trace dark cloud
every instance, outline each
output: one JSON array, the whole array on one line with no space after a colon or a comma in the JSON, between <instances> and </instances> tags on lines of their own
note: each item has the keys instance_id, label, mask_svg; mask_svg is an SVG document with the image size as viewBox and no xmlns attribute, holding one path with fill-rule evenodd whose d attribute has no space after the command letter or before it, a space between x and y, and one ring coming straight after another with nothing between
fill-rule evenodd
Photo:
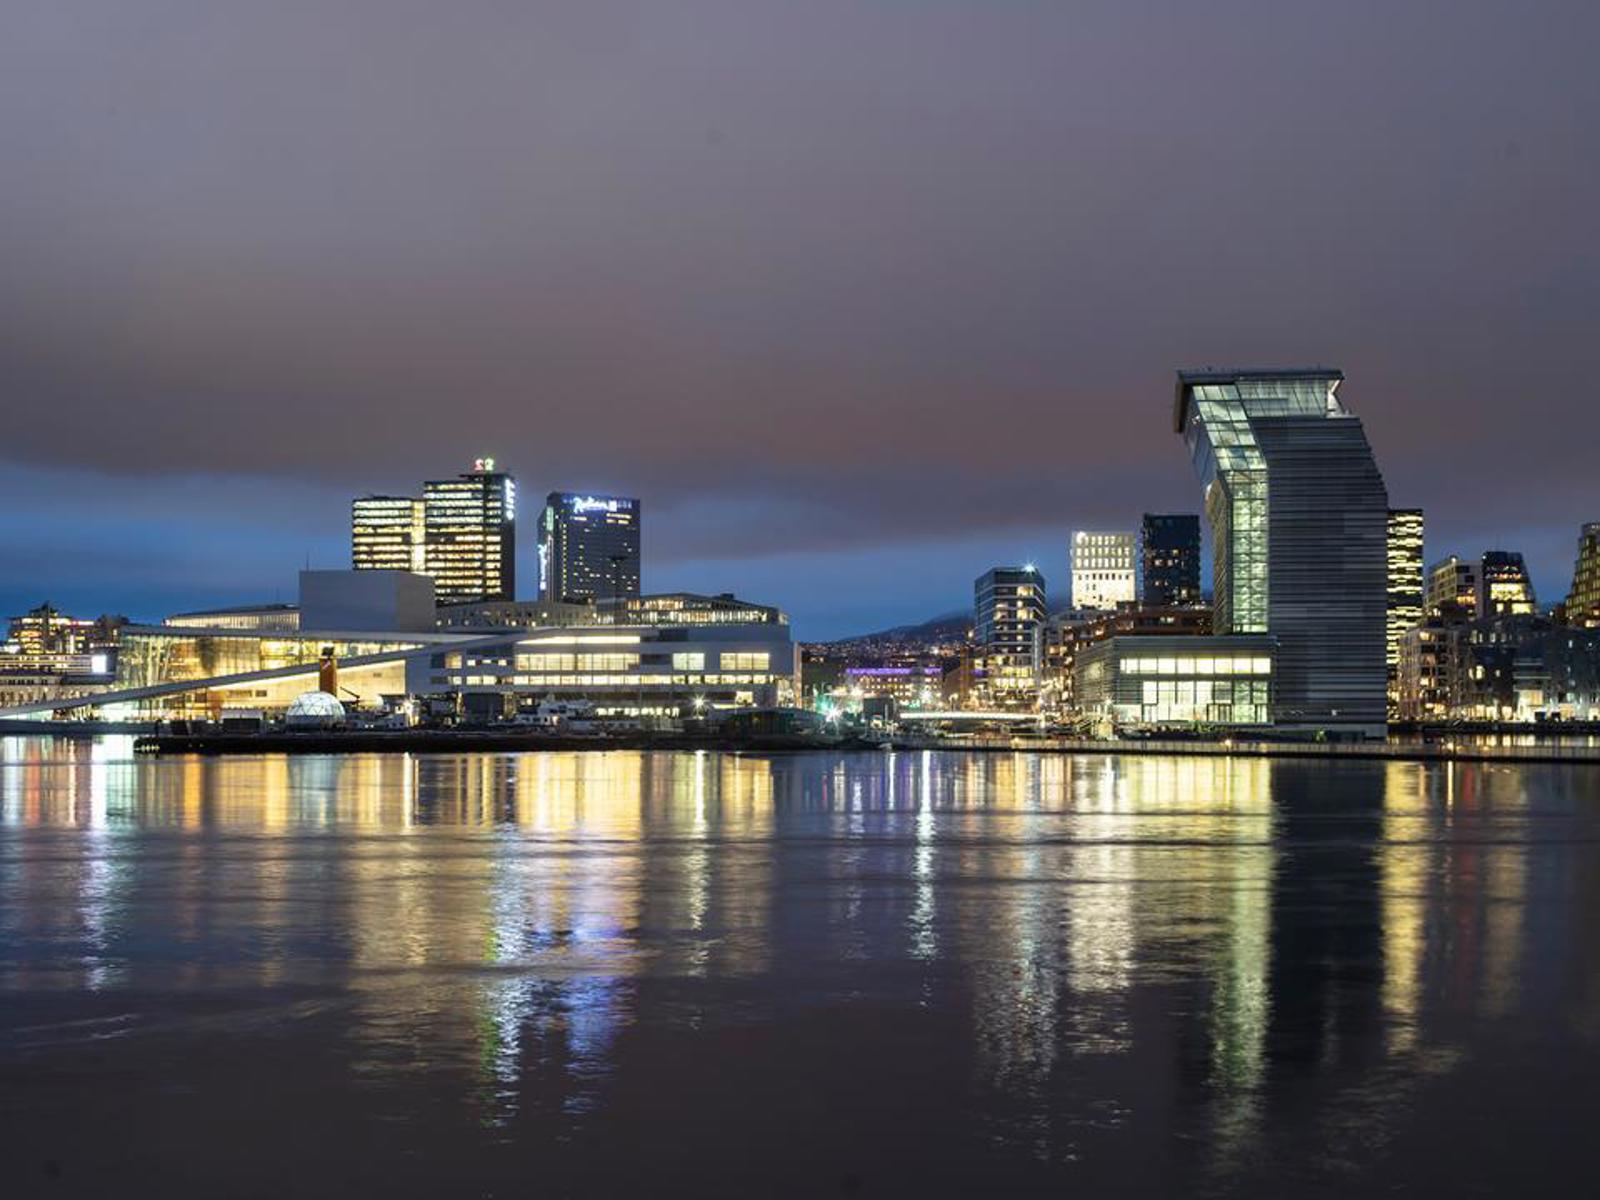
<instances>
[{"instance_id":1,"label":"dark cloud","mask_svg":"<svg viewBox=\"0 0 1600 1200\"><path fill-rule=\"evenodd\" d=\"M1192 479L1166 420L1172 368L1201 363L1333 362L1344 366L1397 502L1418 503L1466 550L1537 527L1550 545L1600 513L1590 465L1600 421L1587 397L1600 251L1592 210L1600 174L1600 81L1590 61L1600 16L1593 4L1433 3L680 3L206 3L26 0L9 6L0 59L0 380L7 461L89 472L109 505L172 473L272 479L334 493L403 486L489 451L516 470L530 496L556 486L612 487L646 496L661 563L921 544L978 531L1059 527L1195 500ZM1550 589L1567 564L1548 551L1536 564ZM336 537L343 505L301 537Z\"/></svg>"}]
</instances>

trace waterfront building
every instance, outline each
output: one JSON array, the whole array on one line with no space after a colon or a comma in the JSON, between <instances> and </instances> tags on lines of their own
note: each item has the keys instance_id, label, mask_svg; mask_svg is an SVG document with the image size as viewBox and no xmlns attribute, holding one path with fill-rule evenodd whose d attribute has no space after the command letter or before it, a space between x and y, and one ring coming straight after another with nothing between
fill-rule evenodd
<instances>
[{"instance_id":1,"label":"waterfront building","mask_svg":"<svg viewBox=\"0 0 1600 1200\"><path fill-rule=\"evenodd\" d=\"M1391 509L1388 515L1387 538L1386 657L1388 711L1389 719L1396 719L1399 711L1399 668L1402 640L1405 633L1422 621L1424 615L1425 593L1423 565L1424 515L1422 509Z\"/></svg>"},{"instance_id":2,"label":"waterfront building","mask_svg":"<svg viewBox=\"0 0 1600 1200\"><path fill-rule=\"evenodd\" d=\"M1214 620L1218 638L1269 635L1273 639L1272 718L1281 727L1332 736L1379 737L1386 735L1386 554L1389 505L1386 490L1361 422L1339 399L1342 371L1319 368L1303 370L1180 371L1176 387L1174 425L1187 442L1205 491L1205 514L1212 531Z\"/></svg>"},{"instance_id":3,"label":"waterfront building","mask_svg":"<svg viewBox=\"0 0 1600 1200\"><path fill-rule=\"evenodd\" d=\"M635 498L552 491L540 517L538 539L541 599L547 601L618 600L641 595L641 505Z\"/></svg>"},{"instance_id":4,"label":"waterfront building","mask_svg":"<svg viewBox=\"0 0 1600 1200\"><path fill-rule=\"evenodd\" d=\"M1481 557L1478 581L1477 614L1481 618L1503 615L1527 615L1536 612L1536 600L1533 587L1521 553L1500 550L1488 550Z\"/></svg>"},{"instance_id":5,"label":"waterfront building","mask_svg":"<svg viewBox=\"0 0 1600 1200\"><path fill-rule=\"evenodd\" d=\"M1432 620L1411 633L1403 660L1402 714L1408 719L1427 720L1522 722L1600 719L1600 629L1573 628L1537 614L1503 614L1467 621Z\"/></svg>"},{"instance_id":6,"label":"waterfront building","mask_svg":"<svg viewBox=\"0 0 1600 1200\"><path fill-rule=\"evenodd\" d=\"M425 573L434 579L436 602L443 604L515 598L515 480L497 469L492 457L477 460L472 471L452 479L425 482L423 492L425 536Z\"/></svg>"},{"instance_id":7,"label":"waterfront building","mask_svg":"<svg viewBox=\"0 0 1600 1200\"><path fill-rule=\"evenodd\" d=\"M1053 618L1048 626L1046 644L1047 674L1054 683L1060 708L1068 712L1079 711L1075 673L1077 657L1083 648L1114 638L1151 637L1205 637L1213 632L1210 607L1199 605L1170 605L1124 604L1112 612L1101 612Z\"/></svg>"},{"instance_id":8,"label":"waterfront building","mask_svg":"<svg viewBox=\"0 0 1600 1200\"><path fill-rule=\"evenodd\" d=\"M1200 580L1201 539L1198 514L1147 514L1141 522L1139 562L1141 569L1140 599L1143 604L1164 607L1198 604L1201 599Z\"/></svg>"},{"instance_id":9,"label":"waterfront building","mask_svg":"<svg viewBox=\"0 0 1600 1200\"><path fill-rule=\"evenodd\" d=\"M1478 615L1478 564L1451 555L1432 564L1427 570L1425 603L1426 615L1469 619Z\"/></svg>"},{"instance_id":10,"label":"waterfront building","mask_svg":"<svg viewBox=\"0 0 1600 1200\"><path fill-rule=\"evenodd\" d=\"M1110 610L1136 599L1135 537L1134 533L1075 531L1071 541L1071 607L1080 610Z\"/></svg>"},{"instance_id":11,"label":"waterfront building","mask_svg":"<svg viewBox=\"0 0 1600 1200\"><path fill-rule=\"evenodd\" d=\"M984 573L974 583L974 643L983 661L983 689L988 703L1004 706L1030 706L1036 703L1041 679L1044 625L1047 616L1046 583L1041 573L1031 565L1019 567L996 567Z\"/></svg>"},{"instance_id":12,"label":"waterfront building","mask_svg":"<svg viewBox=\"0 0 1600 1200\"><path fill-rule=\"evenodd\" d=\"M422 498L370 495L351 500L351 567L357 570L394 570L421 573L426 572L426 534L425 505Z\"/></svg>"},{"instance_id":13,"label":"waterfront building","mask_svg":"<svg viewBox=\"0 0 1600 1200\"><path fill-rule=\"evenodd\" d=\"M1082 714L1126 727L1195 724L1222 726L1264 726L1272 723L1273 637L1264 633L1223 638L1146 636L1112 637L1083 646L1077 652L1074 668L1074 689L1077 708Z\"/></svg>"},{"instance_id":14,"label":"waterfront building","mask_svg":"<svg viewBox=\"0 0 1600 1200\"><path fill-rule=\"evenodd\" d=\"M435 627L429 579L409 572L302 571L296 628L236 624L125 626L115 676L66 700L17 694L0 716L47 718L57 711L114 719L221 718L239 710L278 717L307 690L326 690L354 711L394 710L415 701L431 708L493 717L549 701L593 703L601 716L673 717L729 708L792 703L798 667L786 617L771 608L777 619L631 625L597 621L592 605L561 606L554 624Z\"/></svg>"},{"instance_id":15,"label":"waterfront building","mask_svg":"<svg viewBox=\"0 0 1600 1200\"><path fill-rule=\"evenodd\" d=\"M467 645L434 648L430 654L407 659L408 690L415 695L451 693L469 707L487 701L508 712L546 702L592 702L601 716L672 718L710 710L793 704L800 665L785 623L745 624L710 626L624 626L568 627L510 631Z\"/></svg>"},{"instance_id":16,"label":"waterfront building","mask_svg":"<svg viewBox=\"0 0 1600 1200\"><path fill-rule=\"evenodd\" d=\"M545 701L593 703L602 716L680 717L703 711L791 703L798 669L787 625L772 623L692 627L567 626L466 631L336 633L128 626L114 684L61 703L23 703L0 712L0 717L47 717L58 709L116 719L223 718L237 709L280 716L297 697L322 685L330 666L335 666L339 699L348 706L369 710L390 709L409 699L489 715L527 709Z\"/></svg>"},{"instance_id":17,"label":"waterfront building","mask_svg":"<svg viewBox=\"0 0 1600 1200\"><path fill-rule=\"evenodd\" d=\"M381 708L406 696L407 684L403 658L437 639L450 640L450 636L428 633L299 631L130 625L125 628L115 681L110 689L85 698L101 716L123 719L217 718L237 709L280 715L302 693L319 688L325 659L338 663L339 699L368 708Z\"/></svg>"},{"instance_id":18,"label":"waterfront building","mask_svg":"<svg viewBox=\"0 0 1600 1200\"><path fill-rule=\"evenodd\" d=\"M84 619L64 614L47 603L11 620L7 638L0 646L0 708L39 702L67 700L107 686L114 670L122 618Z\"/></svg>"},{"instance_id":19,"label":"waterfront building","mask_svg":"<svg viewBox=\"0 0 1600 1200\"><path fill-rule=\"evenodd\" d=\"M1581 627L1600 627L1600 522L1591 522L1583 526L1580 536L1572 586L1565 605L1567 623Z\"/></svg>"}]
</instances>

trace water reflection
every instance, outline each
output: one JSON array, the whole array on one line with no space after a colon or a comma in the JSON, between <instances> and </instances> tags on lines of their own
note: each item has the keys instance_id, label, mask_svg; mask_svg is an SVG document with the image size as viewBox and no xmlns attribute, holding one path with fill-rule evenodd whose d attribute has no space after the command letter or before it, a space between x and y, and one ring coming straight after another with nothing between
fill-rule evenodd
<instances>
[{"instance_id":1,"label":"water reflection","mask_svg":"<svg viewBox=\"0 0 1600 1200\"><path fill-rule=\"evenodd\" d=\"M1537 1018L1593 1052L1600 963L1580 899L1600 892L1588 768L929 753L758 758L702 753L135 759L126 741L0 743L0 1056L78 1042L39 1016L45 993L55 1022L109 1020L87 997L131 997L116 1029L131 1048L144 1028L175 1036L307 1037L383 1121L422 1122L441 1105L508 1143L536 1128L597 1154L638 1098L684 1073L711 1095L753 1070L927 1107L944 1157L1079 1168L1138 1143L1122 1181L1155 1185L1184 1175L1224 1191L1257 1180L1282 1153L1348 1182L1393 1134L1394 1105L1417 1102L1429 1079L1463 1071L1485 1029ZM820 1137L883 1119L846 1104L808 1114ZM723 1119L757 1140L774 1135L776 1118L731 1098Z\"/></svg>"}]
</instances>

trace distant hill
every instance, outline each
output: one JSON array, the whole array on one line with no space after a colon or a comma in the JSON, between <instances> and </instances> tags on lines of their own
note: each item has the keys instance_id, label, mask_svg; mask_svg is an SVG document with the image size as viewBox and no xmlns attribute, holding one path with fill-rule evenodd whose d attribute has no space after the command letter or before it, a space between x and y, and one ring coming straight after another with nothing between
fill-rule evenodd
<instances>
[{"instance_id":1,"label":"distant hill","mask_svg":"<svg viewBox=\"0 0 1600 1200\"><path fill-rule=\"evenodd\" d=\"M962 640L973 623L969 613L958 611L932 618L921 623L902 625L879 631L815 644L836 648L903 643L907 644Z\"/></svg>"}]
</instances>

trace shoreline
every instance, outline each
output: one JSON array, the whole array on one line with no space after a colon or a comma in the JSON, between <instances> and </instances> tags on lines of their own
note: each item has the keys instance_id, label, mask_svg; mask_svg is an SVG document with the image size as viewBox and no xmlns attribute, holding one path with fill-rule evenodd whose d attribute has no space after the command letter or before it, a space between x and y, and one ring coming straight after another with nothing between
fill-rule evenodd
<instances>
[{"instance_id":1,"label":"shoreline","mask_svg":"<svg viewBox=\"0 0 1600 1200\"><path fill-rule=\"evenodd\" d=\"M944 752L1088 754L1168 756L1353 759L1426 762L1476 761L1481 762L1600 764L1600 746L1545 742L1526 745L1488 745L1464 743L1232 741L1226 742L1145 739L1120 741L1070 738L1010 737L927 738L923 737L843 738L833 741L777 736L742 739L676 734L565 737L516 731L470 730L410 730L402 731L160 734L138 737L135 751L155 755L196 754L209 756L272 753L440 753L639 750L662 751L704 750L731 753L772 753L935 750Z\"/></svg>"}]
</instances>

